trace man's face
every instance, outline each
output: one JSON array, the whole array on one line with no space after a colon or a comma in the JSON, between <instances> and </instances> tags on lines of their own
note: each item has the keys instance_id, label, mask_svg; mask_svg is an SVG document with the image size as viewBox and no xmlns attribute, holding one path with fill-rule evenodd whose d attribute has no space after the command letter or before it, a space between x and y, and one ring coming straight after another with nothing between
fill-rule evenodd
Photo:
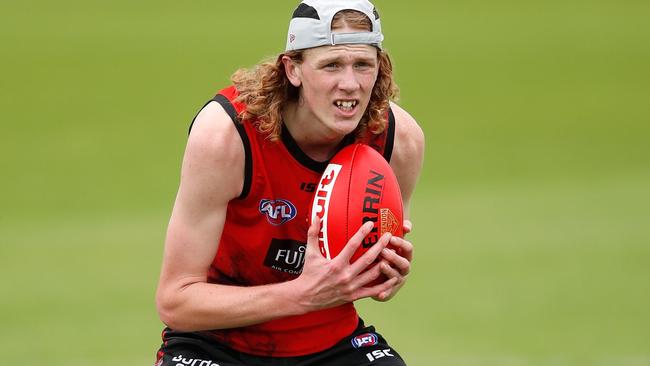
<instances>
[{"instance_id":1,"label":"man's face","mask_svg":"<svg viewBox=\"0 0 650 366\"><path fill-rule=\"evenodd\" d=\"M305 50L303 57L303 61L300 66L301 92L301 99L299 108L309 108L305 112L324 126L327 134L340 136L350 133L356 128L368 105L373 87L377 78L379 68L377 50L374 46L353 44L349 45L326 46Z\"/></svg>"}]
</instances>

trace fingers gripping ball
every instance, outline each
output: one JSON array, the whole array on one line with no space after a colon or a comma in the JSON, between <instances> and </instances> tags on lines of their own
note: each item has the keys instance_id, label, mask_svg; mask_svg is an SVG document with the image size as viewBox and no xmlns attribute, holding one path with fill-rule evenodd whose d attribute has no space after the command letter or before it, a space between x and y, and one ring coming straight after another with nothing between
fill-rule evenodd
<instances>
[{"instance_id":1,"label":"fingers gripping ball","mask_svg":"<svg viewBox=\"0 0 650 366\"><path fill-rule=\"evenodd\" d=\"M351 262L355 261L378 241L384 233L389 232L396 236L403 237L403 204L397 179L391 167L381 154L366 144L354 144L346 147L333 157L324 172L315 193L312 204L310 218L312 222L316 216L320 217L322 225L319 234L319 245L322 255L329 259L336 257L349 240L365 222L372 221L374 226L370 234L366 236L358 249L351 258Z\"/></svg>"}]
</instances>

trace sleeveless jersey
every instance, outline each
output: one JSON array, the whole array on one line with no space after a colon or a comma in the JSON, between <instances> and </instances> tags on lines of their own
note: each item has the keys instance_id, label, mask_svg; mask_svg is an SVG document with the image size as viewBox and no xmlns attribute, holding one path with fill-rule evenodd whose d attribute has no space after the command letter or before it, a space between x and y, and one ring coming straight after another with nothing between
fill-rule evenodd
<instances>
[{"instance_id":1,"label":"sleeveless jersey","mask_svg":"<svg viewBox=\"0 0 650 366\"><path fill-rule=\"evenodd\" d=\"M211 101L219 103L230 116L238 131L245 149L245 178L241 195L228 204L225 224L217 253L208 272L208 282L236 286L252 286L276 283L294 279L301 273L306 246L308 226L308 214L314 191L328 162L316 162L302 152L287 130L283 127L280 141L271 141L257 130L254 121L240 121L239 114L247 107L242 103L236 102L237 90L232 86L220 91ZM352 303L296 316L287 317L245 327L201 332L238 351L257 355L277 357L289 357L314 353L329 348L354 331L358 323L358 316ZM389 122L384 132L378 135L369 134L359 140L374 147L389 161L392 152L395 124L393 113L389 110ZM356 139L351 135L345 138L343 145L353 143Z\"/></svg>"}]
</instances>

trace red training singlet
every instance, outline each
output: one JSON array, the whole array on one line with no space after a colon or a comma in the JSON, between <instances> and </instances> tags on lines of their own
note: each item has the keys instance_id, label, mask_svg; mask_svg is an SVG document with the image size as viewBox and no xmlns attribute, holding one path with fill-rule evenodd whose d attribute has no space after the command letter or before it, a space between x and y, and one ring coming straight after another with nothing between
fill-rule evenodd
<instances>
[{"instance_id":1,"label":"red training singlet","mask_svg":"<svg viewBox=\"0 0 650 366\"><path fill-rule=\"evenodd\" d=\"M302 271L308 227L308 214L314 190L327 163L314 161L302 151L284 127L280 141L270 141L255 128L254 121L240 121L238 115L247 106L234 100L239 94L232 86L221 91L211 100L220 104L233 120L243 141L245 152L245 179L241 196L229 202L225 224L217 253L208 273L208 282L239 286L254 286L282 282L296 278ZM331 347L354 330L358 322L358 316L353 303L297 316L286 317L255 325L230 329L221 329L203 332L219 342L239 351L262 356L289 357L315 353ZM389 122L384 132L378 135L367 134L363 141L378 150L389 161L392 151L395 127L394 115L389 111ZM346 137L346 144L354 143L354 136Z\"/></svg>"}]
</instances>

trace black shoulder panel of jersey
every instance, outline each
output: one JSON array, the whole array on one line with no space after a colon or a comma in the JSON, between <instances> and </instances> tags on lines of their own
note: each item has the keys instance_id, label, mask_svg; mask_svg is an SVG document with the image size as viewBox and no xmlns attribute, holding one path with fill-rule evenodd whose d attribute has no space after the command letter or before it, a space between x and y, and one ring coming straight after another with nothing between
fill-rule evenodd
<instances>
[{"instance_id":1,"label":"black shoulder panel of jersey","mask_svg":"<svg viewBox=\"0 0 650 366\"><path fill-rule=\"evenodd\" d=\"M241 122L235 109L231 102L224 96L218 93L217 95L204 104L204 105L193 119L189 127L188 134L190 133L197 116L209 103L214 102L219 103L230 117L239 134L243 144L245 152L245 163L244 182L241 194L239 195L238 199L245 199L250 191L252 180L252 155L250 141L243 125Z\"/></svg>"},{"instance_id":2,"label":"black shoulder panel of jersey","mask_svg":"<svg viewBox=\"0 0 650 366\"><path fill-rule=\"evenodd\" d=\"M386 161L390 162L393 150L395 135L396 126L395 117L391 108L389 108L388 115L388 124L387 128L385 146L383 155Z\"/></svg>"}]
</instances>

